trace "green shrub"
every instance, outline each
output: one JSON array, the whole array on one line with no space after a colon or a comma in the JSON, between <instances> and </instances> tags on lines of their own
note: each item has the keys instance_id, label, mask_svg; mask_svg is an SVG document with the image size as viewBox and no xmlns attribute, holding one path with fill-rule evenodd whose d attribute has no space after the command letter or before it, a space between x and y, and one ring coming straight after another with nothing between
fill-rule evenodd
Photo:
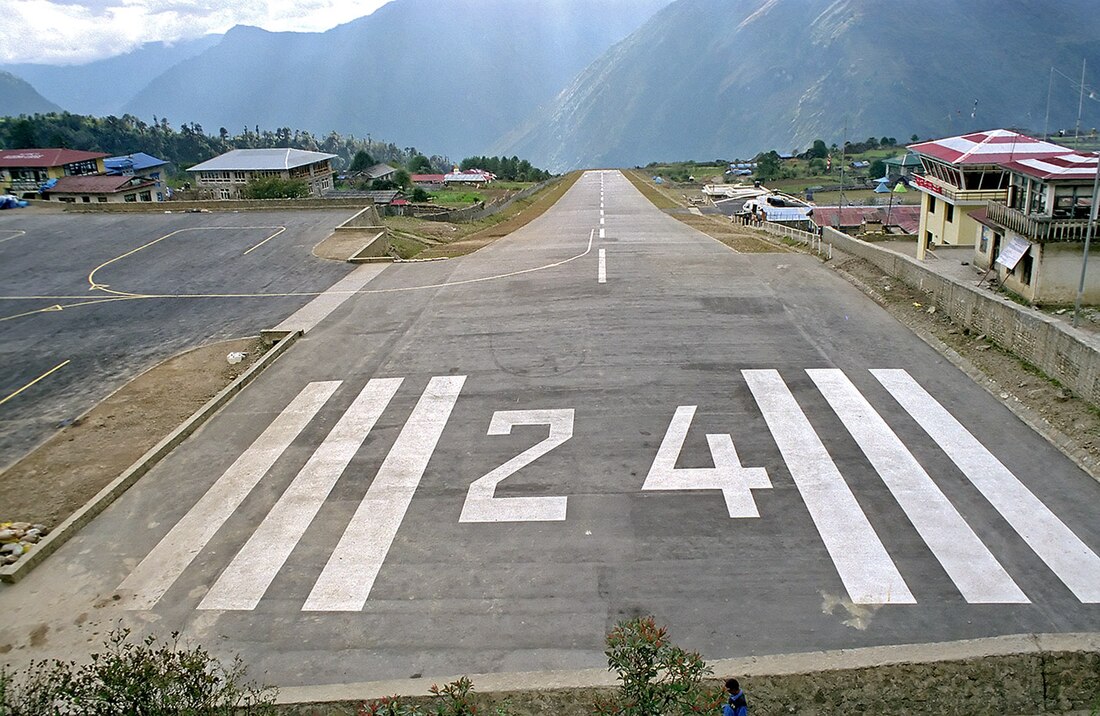
<instances>
[{"instance_id":1,"label":"green shrub","mask_svg":"<svg viewBox=\"0 0 1100 716\"><path fill-rule=\"evenodd\" d=\"M471 701L472 683L468 677L463 677L458 680L442 687L433 684L429 691L435 698L429 706L411 703L399 696L393 696L367 702L361 705L358 712L360 716L474 716L477 712Z\"/></svg>"},{"instance_id":2,"label":"green shrub","mask_svg":"<svg viewBox=\"0 0 1100 716\"><path fill-rule=\"evenodd\" d=\"M120 628L110 632L104 652L93 654L90 663L83 665L58 660L34 662L23 673L11 673L0 669L0 716L38 716L44 714L71 714L77 716L103 716L191 714L195 716L254 716L274 714L275 689L244 682L246 668L237 656L227 668L202 648L180 648L178 633L172 633L171 641L160 643L154 635L137 644L129 640L130 630Z\"/></svg>"},{"instance_id":3,"label":"green shrub","mask_svg":"<svg viewBox=\"0 0 1100 716\"><path fill-rule=\"evenodd\" d=\"M603 716L662 716L676 714L715 713L723 701L722 689L705 685L701 679L712 672L698 653L688 652L670 642L666 628L657 626L652 617L642 617L618 623L606 637L606 653L610 670L618 674L619 688L614 697L594 704L594 712Z\"/></svg>"}]
</instances>

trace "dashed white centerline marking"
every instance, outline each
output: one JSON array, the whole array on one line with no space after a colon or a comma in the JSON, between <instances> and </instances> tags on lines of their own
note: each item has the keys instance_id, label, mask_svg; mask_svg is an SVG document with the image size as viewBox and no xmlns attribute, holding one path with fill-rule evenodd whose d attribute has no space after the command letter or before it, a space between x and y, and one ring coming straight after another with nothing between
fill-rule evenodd
<instances>
[{"instance_id":1,"label":"dashed white centerline marking","mask_svg":"<svg viewBox=\"0 0 1100 716\"><path fill-rule=\"evenodd\" d=\"M598 252L598 283L602 284L606 282L606 258L605 249L600 248Z\"/></svg>"},{"instance_id":2,"label":"dashed white centerline marking","mask_svg":"<svg viewBox=\"0 0 1100 716\"><path fill-rule=\"evenodd\" d=\"M606 236L605 235L605 230L606 229L603 228L599 229L599 238L603 240Z\"/></svg>"}]
</instances>

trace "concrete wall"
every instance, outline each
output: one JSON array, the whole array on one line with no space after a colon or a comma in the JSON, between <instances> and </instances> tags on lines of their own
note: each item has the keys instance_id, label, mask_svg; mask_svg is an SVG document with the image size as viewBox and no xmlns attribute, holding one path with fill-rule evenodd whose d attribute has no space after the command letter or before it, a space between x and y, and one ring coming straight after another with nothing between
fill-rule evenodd
<instances>
[{"instance_id":1,"label":"concrete wall","mask_svg":"<svg viewBox=\"0 0 1100 716\"><path fill-rule=\"evenodd\" d=\"M192 209L206 209L212 211L311 209L328 209L361 208L372 203L367 199L333 199L307 198L303 199L236 200L205 200L110 204L85 204L67 205L66 210L70 212L152 212L161 213L167 211L182 212Z\"/></svg>"},{"instance_id":2,"label":"concrete wall","mask_svg":"<svg viewBox=\"0 0 1100 716\"><path fill-rule=\"evenodd\" d=\"M1100 339L1032 309L1018 305L1001 296L988 293L970 284L936 274L914 259L848 236L830 228L824 228L823 239L841 251L868 261L892 276L929 294L935 305L960 325L982 334L1063 384L1090 404L1100 407Z\"/></svg>"}]
</instances>

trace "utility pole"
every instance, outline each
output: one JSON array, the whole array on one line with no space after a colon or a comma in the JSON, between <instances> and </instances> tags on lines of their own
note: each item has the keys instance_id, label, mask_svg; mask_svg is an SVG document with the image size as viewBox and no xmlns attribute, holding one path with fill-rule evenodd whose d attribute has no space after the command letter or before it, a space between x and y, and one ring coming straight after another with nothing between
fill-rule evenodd
<instances>
[{"instance_id":1,"label":"utility pole","mask_svg":"<svg viewBox=\"0 0 1100 716\"><path fill-rule=\"evenodd\" d=\"M1052 66L1050 71L1050 75L1048 83L1048 92L1043 137L1044 141L1049 140L1049 118L1052 87L1054 75L1054 67Z\"/></svg>"},{"instance_id":2,"label":"utility pole","mask_svg":"<svg viewBox=\"0 0 1100 716\"><path fill-rule=\"evenodd\" d=\"M1085 84L1086 63L1086 59L1083 59L1082 66L1082 73L1080 89L1079 106L1075 131L1075 149L1079 148L1079 135L1082 111L1083 111L1083 104Z\"/></svg>"}]
</instances>

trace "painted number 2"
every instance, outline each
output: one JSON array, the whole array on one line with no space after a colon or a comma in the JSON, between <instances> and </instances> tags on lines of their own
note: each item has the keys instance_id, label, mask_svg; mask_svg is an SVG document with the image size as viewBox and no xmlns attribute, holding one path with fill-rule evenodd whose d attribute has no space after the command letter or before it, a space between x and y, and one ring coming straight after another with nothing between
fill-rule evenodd
<instances>
[{"instance_id":1,"label":"painted number 2","mask_svg":"<svg viewBox=\"0 0 1100 716\"><path fill-rule=\"evenodd\" d=\"M514 425L549 425L548 437L472 483L469 488L459 521L464 523L538 521L562 521L566 519L567 497L494 497L496 487L508 477L570 439L573 435L574 409L553 409L547 410L499 411L494 413L487 435L509 435Z\"/></svg>"}]
</instances>

